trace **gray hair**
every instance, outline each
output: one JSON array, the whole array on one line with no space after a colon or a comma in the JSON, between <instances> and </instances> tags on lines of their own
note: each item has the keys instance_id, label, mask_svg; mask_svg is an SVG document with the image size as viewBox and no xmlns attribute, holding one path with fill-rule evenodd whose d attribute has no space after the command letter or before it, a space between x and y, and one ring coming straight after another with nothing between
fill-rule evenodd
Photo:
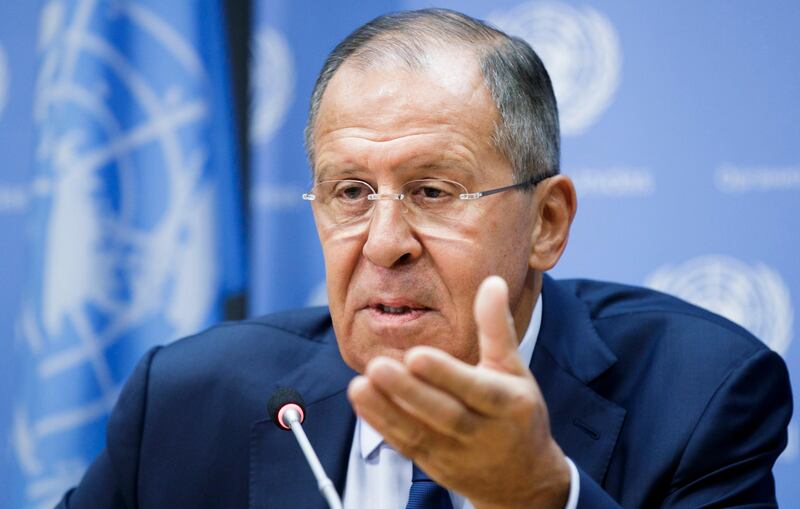
<instances>
[{"instance_id":1,"label":"gray hair","mask_svg":"<svg viewBox=\"0 0 800 509\"><path fill-rule=\"evenodd\" d=\"M528 43L519 38L510 36L482 21L457 12L445 9L424 9L383 15L361 26L335 47L326 60L319 74L312 94L305 136L306 151L313 169L314 162L314 129L323 95L331 79L342 64L348 60L362 67L368 66L379 58L390 58L415 69L424 66L426 51L432 44L462 44L477 50L482 76L499 112L500 119L494 127L493 144L512 166L514 178L517 183L531 182L559 173L560 141L557 106L550 78L540 59Z\"/></svg>"}]
</instances>

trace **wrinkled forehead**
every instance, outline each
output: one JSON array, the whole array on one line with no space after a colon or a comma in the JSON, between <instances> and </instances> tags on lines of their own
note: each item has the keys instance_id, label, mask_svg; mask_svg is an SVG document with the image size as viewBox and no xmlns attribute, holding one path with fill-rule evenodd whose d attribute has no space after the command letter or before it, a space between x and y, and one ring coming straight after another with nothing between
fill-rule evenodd
<instances>
[{"instance_id":1,"label":"wrinkled forehead","mask_svg":"<svg viewBox=\"0 0 800 509\"><path fill-rule=\"evenodd\" d=\"M373 60L364 60L371 55L366 53L344 63L331 80L322 98L315 128L315 144L334 133L356 128L369 133L377 140L386 139L419 129L425 130L439 126L457 126L460 131L468 131L490 143L499 114L481 73L475 50L450 46L431 48L418 57L415 66L390 54L382 58L375 54Z\"/></svg>"}]
</instances>

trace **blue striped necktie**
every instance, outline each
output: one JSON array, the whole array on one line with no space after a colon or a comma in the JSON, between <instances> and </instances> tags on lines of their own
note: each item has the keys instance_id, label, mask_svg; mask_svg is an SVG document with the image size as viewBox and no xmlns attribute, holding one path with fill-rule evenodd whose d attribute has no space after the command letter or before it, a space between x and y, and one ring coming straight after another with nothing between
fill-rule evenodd
<instances>
[{"instance_id":1,"label":"blue striped necktie","mask_svg":"<svg viewBox=\"0 0 800 509\"><path fill-rule=\"evenodd\" d=\"M413 467L412 484L410 489L408 502L405 509L453 509L449 494L447 490L437 484L427 476L427 474L420 469L414 463Z\"/></svg>"}]
</instances>

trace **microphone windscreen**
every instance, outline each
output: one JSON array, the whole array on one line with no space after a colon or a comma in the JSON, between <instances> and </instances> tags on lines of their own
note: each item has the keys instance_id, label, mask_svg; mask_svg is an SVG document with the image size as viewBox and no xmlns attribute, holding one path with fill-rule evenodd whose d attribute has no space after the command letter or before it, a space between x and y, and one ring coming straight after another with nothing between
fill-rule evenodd
<instances>
[{"instance_id":1,"label":"microphone windscreen","mask_svg":"<svg viewBox=\"0 0 800 509\"><path fill-rule=\"evenodd\" d=\"M303 413L305 412L305 405L302 397L299 392L291 388L286 387L282 387L275 390L270 397L267 404L267 410L272 422L283 429L279 421L279 415L280 409L289 404L294 404L300 407Z\"/></svg>"}]
</instances>

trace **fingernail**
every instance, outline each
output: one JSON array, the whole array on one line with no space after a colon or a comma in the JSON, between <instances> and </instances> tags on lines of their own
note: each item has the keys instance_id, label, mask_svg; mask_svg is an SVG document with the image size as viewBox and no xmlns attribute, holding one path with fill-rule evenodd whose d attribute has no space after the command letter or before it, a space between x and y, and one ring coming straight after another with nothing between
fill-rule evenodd
<instances>
[{"instance_id":1,"label":"fingernail","mask_svg":"<svg viewBox=\"0 0 800 509\"><path fill-rule=\"evenodd\" d=\"M401 369L398 362L386 357L375 357L368 365L365 374L371 379L381 381L390 381L396 378Z\"/></svg>"},{"instance_id":2,"label":"fingernail","mask_svg":"<svg viewBox=\"0 0 800 509\"><path fill-rule=\"evenodd\" d=\"M490 275L483 281L482 285L486 285L495 286L502 288L507 288L507 285L505 281L501 276L497 275Z\"/></svg>"},{"instance_id":3,"label":"fingernail","mask_svg":"<svg viewBox=\"0 0 800 509\"><path fill-rule=\"evenodd\" d=\"M352 379L348 385L348 394L352 396L352 395L361 391L364 389L366 384L369 384L369 381L363 375L358 375Z\"/></svg>"},{"instance_id":4,"label":"fingernail","mask_svg":"<svg viewBox=\"0 0 800 509\"><path fill-rule=\"evenodd\" d=\"M414 347L407 352L404 358L405 365L413 372L424 372L430 364L429 359L439 353L435 348L423 345Z\"/></svg>"}]
</instances>

